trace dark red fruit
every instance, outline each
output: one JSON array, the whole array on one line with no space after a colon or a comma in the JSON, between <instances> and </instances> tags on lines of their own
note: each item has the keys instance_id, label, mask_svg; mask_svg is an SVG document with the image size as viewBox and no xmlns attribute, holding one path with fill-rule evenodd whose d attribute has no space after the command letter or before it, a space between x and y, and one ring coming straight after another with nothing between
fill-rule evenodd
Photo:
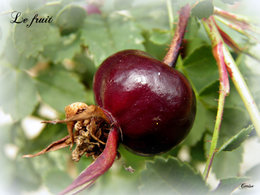
<instances>
[{"instance_id":1,"label":"dark red fruit","mask_svg":"<svg viewBox=\"0 0 260 195\"><path fill-rule=\"evenodd\" d=\"M164 152L175 146L183 140L190 130L194 120L196 109L196 100L192 89L187 79L181 73L165 64L153 58L144 52L136 50L125 50L112 55L103 62L95 75L94 82L94 88L96 103L113 117L121 128L123 138L122 143L131 150L139 154L148 155Z\"/></svg>"}]
</instances>

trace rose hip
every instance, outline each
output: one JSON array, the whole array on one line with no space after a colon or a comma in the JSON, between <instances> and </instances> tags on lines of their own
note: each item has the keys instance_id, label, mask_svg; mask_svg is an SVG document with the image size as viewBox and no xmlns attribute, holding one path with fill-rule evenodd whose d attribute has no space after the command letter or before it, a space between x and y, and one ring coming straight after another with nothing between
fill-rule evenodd
<instances>
[{"instance_id":1,"label":"rose hip","mask_svg":"<svg viewBox=\"0 0 260 195\"><path fill-rule=\"evenodd\" d=\"M144 52L136 50L125 50L112 55L103 62L95 75L94 82L94 88L96 103L102 108L112 115L116 120L122 131L122 143L131 150L139 154L148 155L164 152L175 146L183 140L188 133L192 125L195 116L196 104L193 91L188 81L180 72L153 58Z\"/></svg>"}]
</instances>

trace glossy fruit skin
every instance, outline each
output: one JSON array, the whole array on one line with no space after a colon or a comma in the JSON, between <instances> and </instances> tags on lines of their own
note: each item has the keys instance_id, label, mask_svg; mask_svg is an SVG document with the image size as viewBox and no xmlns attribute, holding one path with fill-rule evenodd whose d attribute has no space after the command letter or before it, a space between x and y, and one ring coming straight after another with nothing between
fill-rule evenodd
<instances>
[{"instance_id":1,"label":"glossy fruit skin","mask_svg":"<svg viewBox=\"0 0 260 195\"><path fill-rule=\"evenodd\" d=\"M181 73L165 64L151 57L147 53L137 50L125 50L108 57L101 65L95 75L93 84L96 103L107 112L111 114L121 128L123 137L122 143L129 149L140 155L149 155L161 153L169 150L178 144L186 137L192 126L195 117L196 109L196 100L192 89L187 79Z\"/></svg>"}]
</instances>

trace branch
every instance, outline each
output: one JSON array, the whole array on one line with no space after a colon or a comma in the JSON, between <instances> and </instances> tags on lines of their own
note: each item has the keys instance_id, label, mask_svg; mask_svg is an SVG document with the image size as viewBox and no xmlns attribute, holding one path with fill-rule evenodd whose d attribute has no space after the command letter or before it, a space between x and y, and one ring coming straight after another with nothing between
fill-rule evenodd
<instances>
[{"instance_id":1,"label":"branch","mask_svg":"<svg viewBox=\"0 0 260 195\"><path fill-rule=\"evenodd\" d=\"M242 25L241 27L248 28L250 23L248 19L246 17L232 13L228 12L216 7L214 7L214 14L217 15L218 15L224 18L234 22L235 23Z\"/></svg>"},{"instance_id":2,"label":"branch","mask_svg":"<svg viewBox=\"0 0 260 195\"><path fill-rule=\"evenodd\" d=\"M249 39L256 41L258 41L255 37L246 32L245 29L235 23L233 23L227 20L220 18L222 17L216 16L215 15L215 19L224 24L230 28L245 36Z\"/></svg>"},{"instance_id":3,"label":"branch","mask_svg":"<svg viewBox=\"0 0 260 195\"><path fill-rule=\"evenodd\" d=\"M214 7L214 14L226 19L232 22L238 26L243 30L249 30L256 33L260 33L260 29L255 26L252 26L250 23L249 19L243 16L236 14L225 11L219 8Z\"/></svg>"},{"instance_id":4,"label":"branch","mask_svg":"<svg viewBox=\"0 0 260 195\"><path fill-rule=\"evenodd\" d=\"M243 53L255 59L256 60L260 61L260 57L250 52L249 52L247 48L241 48L232 38L217 25L215 21L215 24L220 34L223 39L224 42L236 52L239 53Z\"/></svg>"},{"instance_id":5,"label":"branch","mask_svg":"<svg viewBox=\"0 0 260 195\"><path fill-rule=\"evenodd\" d=\"M179 13L179 19L177 27L175 31L174 36L171 43L170 47L166 55L163 60L164 63L174 68L177 60L181 44L183 39L190 14L191 10L190 6L188 4L182 8L181 9Z\"/></svg>"},{"instance_id":6,"label":"branch","mask_svg":"<svg viewBox=\"0 0 260 195\"><path fill-rule=\"evenodd\" d=\"M252 122L259 137L260 135L260 114L255 102L248 88L246 83L237 66L233 58L225 45L224 45L220 35L214 23L214 19L211 17L206 23L204 20L204 26L207 31L208 34L211 39L215 38L217 40L222 42L222 46L226 67L231 78L241 98L242 99L249 114ZM210 25L209 27L209 23L210 21Z\"/></svg>"},{"instance_id":7,"label":"branch","mask_svg":"<svg viewBox=\"0 0 260 195\"><path fill-rule=\"evenodd\" d=\"M203 22L205 28L211 40L212 44L212 51L217 63L219 72L219 78L220 82L219 91L220 89L219 95L218 106L216 120L212 139L210 149L209 155L207 160L205 169L203 175L206 181L210 171L216 151L219 134L220 129L224 110L225 98L229 93L230 90L228 74L226 68L226 66L224 58L223 45L223 41L220 36L214 22L214 20L211 16L209 19L204 19Z\"/></svg>"}]
</instances>

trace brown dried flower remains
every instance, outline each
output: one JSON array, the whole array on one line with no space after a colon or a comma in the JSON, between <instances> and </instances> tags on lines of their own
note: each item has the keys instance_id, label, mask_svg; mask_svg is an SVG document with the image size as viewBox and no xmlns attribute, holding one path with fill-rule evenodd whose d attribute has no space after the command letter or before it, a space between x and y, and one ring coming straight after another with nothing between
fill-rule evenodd
<instances>
[{"instance_id":1,"label":"brown dried flower remains","mask_svg":"<svg viewBox=\"0 0 260 195\"><path fill-rule=\"evenodd\" d=\"M79 161L81 157L85 154L87 157L91 156L95 159L102 153L105 147L109 132L111 128L111 125L109 120L102 110L102 109L97 106L93 105L89 106L84 103L77 102L72 104L65 107L66 116L66 120L48 121L44 121L44 123L49 123L53 124L60 123L66 123L69 135L59 140L52 143L48 147L41 151L35 154L31 155L24 155L24 157L34 157L46 153L50 151L54 151L68 146L72 149L75 142L75 147L72 152L72 160Z\"/></svg>"},{"instance_id":2,"label":"brown dried flower remains","mask_svg":"<svg viewBox=\"0 0 260 195\"><path fill-rule=\"evenodd\" d=\"M76 122L75 127L74 125L75 132L74 137L75 135L75 142L76 146L75 148L72 152L72 159L75 161L79 161L82 155L86 154L87 157L92 156L94 159L98 157L103 151L105 147L106 142L110 128L110 125L106 123L103 119L99 118L90 118L92 119L88 119L81 121Z\"/></svg>"}]
</instances>

